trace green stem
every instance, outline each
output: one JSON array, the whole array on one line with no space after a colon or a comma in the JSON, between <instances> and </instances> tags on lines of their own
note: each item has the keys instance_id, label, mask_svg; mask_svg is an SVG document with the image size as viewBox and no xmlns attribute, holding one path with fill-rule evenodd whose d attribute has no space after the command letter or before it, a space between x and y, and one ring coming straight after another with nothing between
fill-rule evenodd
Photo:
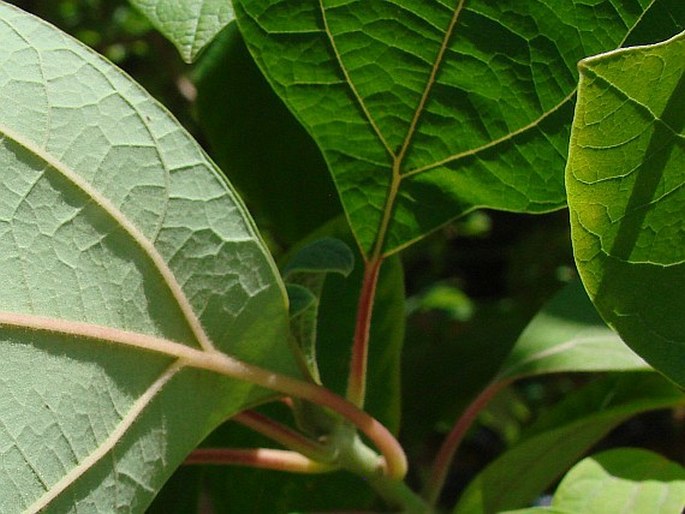
<instances>
[{"instance_id":1,"label":"green stem","mask_svg":"<svg viewBox=\"0 0 685 514\"><path fill-rule=\"evenodd\" d=\"M436 456L432 466L430 475L425 485L422 495L430 505L436 505L454 457L467 432L478 415L496 394L510 383L506 381L494 381L484 389L480 393L469 405L461 415L444 441Z\"/></svg>"},{"instance_id":2,"label":"green stem","mask_svg":"<svg viewBox=\"0 0 685 514\"><path fill-rule=\"evenodd\" d=\"M371 320L379 272L383 260L381 256L368 261L365 265L364 274L358 305L354 336L346 396L349 401L361 408L364 406L366 391L366 383Z\"/></svg>"},{"instance_id":3,"label":"green stem","mask_svg":"<svg viewBox=\"0 0 685 514\"><path fill-rule=\"evenodd\" d=\"M427 503L415 492L410 489L405 482L394 479L386 474L379 473L376 464L375 452L365 445L353 428L348 425L341 425L331 436L332 445L340 449L338 464L344 469L364 478L372 489L391 507L408 514L429 514L433 513L431 506Z\"/></svg>"}]
</instances>

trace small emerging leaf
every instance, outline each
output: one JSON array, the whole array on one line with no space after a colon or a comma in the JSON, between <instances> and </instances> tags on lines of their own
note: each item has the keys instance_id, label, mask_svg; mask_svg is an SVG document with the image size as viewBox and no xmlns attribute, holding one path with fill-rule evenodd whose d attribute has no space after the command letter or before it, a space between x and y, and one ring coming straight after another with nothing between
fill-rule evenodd
<instances>
[{"instance_id":1,"label":"small emerging leaf","mask_svg":"<svg viewBox=\"0 0 685 514\"><path fill-rule=\"evenodd\" d=\"M335 273L345 276L349 275L354 266L354 257L349 247L340 240L332 238L323 238L306 245L293 256L283 271L283 275L288 285L288 292L291 302L290 316L291 332L295 339L303 366L314 382L321 383L316 356L317 324L319 303L327 273Z\"/></svg>"}]
</instances>

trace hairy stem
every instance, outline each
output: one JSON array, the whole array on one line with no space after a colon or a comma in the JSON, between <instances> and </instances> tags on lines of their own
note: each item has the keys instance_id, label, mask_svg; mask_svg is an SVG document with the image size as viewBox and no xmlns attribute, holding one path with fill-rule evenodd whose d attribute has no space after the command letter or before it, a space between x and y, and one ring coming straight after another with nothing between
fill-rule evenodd
<instances>
[{"instance_id":1,"label":"hairy stem","mask_svg":"<svg viewBox=\"0 0 685 514\"><path fill-rule=\"evenodd\" d=\"M441 446L432 465L430 476L425 485L422 495L430 505L436 505L454 457L467 431L471 427L477 416L496 394L508 385L509 381L495 381L482 390L478 396L472 401L458 419Z\"/></svg>"},{"instance_id":2,"label":"hairy stem","mask_svg":"<svg viewBox=\"0 0 685 514\"><path fill-rule=\"evenodd\" d=\"M185 461L184 465L238 465L297 473L321 473L333 470L332 466L314 461L296 452L282 450L261 448L257 449L204 448L198 448L191 453Z\"/></svg>"},{"instance_id":3,"label":"hairy stem","mask_svg":"<svg viewBox=\"0 0 685 514\"><path fill-rule=\"evenodd\" d=\"M365 399L369 341L370 337L370 328L378 277L383 258L377 257L365 263L364 275L358 305L355 329L346 397L351 402L362 409Z\"/></svg>"},{"instance_id":4,"label":"hairy stem","mask_svg":"<svg viewBox=\"0 0 685 514\"><path fill-rule=\"evenodd\" d=\"M284 447L302 454L307 457L318 462L330 462L333 457L331 450L298 432L259 413L252 410L247 410L233 416L231 419L283 445Z\"/></svg>"},{"instance_id":5,"label":"hairy stem","mask_svg":"<svg viewBox=\"0 0 685 514\"><path fill-rule=\"evenodd\" d=\"M0 311L0 327L39 331L76 337L81 340L104 344L119 344L176 358L179 367L186 366L213 372L306 400L329 408L346 418L368 436L384 456L378 464L392 478L400 480L405 476L407 469L407 461L402 447L386 427L353 404L321 386L271 371L236 359L218 350L201 350L170 340L154 336L94 324L34 315Z\"/></svg>"}]
</instances>

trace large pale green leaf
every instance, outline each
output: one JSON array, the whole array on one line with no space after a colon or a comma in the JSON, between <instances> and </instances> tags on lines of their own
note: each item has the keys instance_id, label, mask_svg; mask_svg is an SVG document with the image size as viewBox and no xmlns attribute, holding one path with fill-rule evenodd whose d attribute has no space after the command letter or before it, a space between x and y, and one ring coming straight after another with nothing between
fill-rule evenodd
<instances>
[{"instance_id":1,"label":"large pale green leaf","mask_svg":"<svg viewBox=\"0 0 685 514\"><path fill-rule=\"evenodd\" d=\"M295 368L287 349L287 300L274 266L239 199L199 147L169 114L126 76L97 55L45 23L3 3L0 7L0 261L2 292L0 299L0 512L95 512L142 511L166 478L196 444L225 417L265 397L267 391L196 368L197 356L225 359L227 354L288 373Z\"/></svg>"},{"instance_id":2,"label":"large pale green leaf","mask_svg":"<svg viewBox=\"0 0 685 514\"><path fill-rule=\"evenodd\" d=\"M619 47L649 9L674 19L680 16L679 0L586 1L512 0L494 2L483 0L305 0L293 3L286 0L235 0L236 15L243 34L255 58L275 88L319 144L331 170L352 228L364 254L391 254L453 218L480 206L524 212L542 212L564 206L563 171L577 79L576 63L585 56Z\"/></svg>"},{"instance_id":3,"label":"large pale green leaf","mask_svg":"<svg viewBox=\"0 0 685 514\"><path fill-rule=\"evenodd\" d=\"M234 18L233 8L230 0L130 0L151 22L156 28L176 46L181 56L187 62L194 61L203 48Z\"/></svg>"},{"instance_id":4,"label":"large pale green leaf","mask_svg":"<svg viewBox=\"0 0 685 514\"><path fill-rule=\"evenodd\" d=\"M685 322L679 308L685 301L685 241L684 237L685 195L682 185L685 181L685 32L661 44L622 50L582 61L579 99L573 128L567 178L575 257L585 285L602 316L616 328L626 342L652 365L682 386L685 382Z\"/></svg>"},{"instance_id":5,"label":"large pale green leaf","mask_svg":"<svg viewBox=\"0 0 685 514\"><path fill-rule=\"evenodd\" d=\"M685 404L685 395L654 372L617 377L610 377L570 395L550 415L540 421L529 436L503 454L476 477L467 487L454 510L454 514L492 514L528 505L570 467L580 456L618 424L640 412Z\"/></svg>"}]
</instances>

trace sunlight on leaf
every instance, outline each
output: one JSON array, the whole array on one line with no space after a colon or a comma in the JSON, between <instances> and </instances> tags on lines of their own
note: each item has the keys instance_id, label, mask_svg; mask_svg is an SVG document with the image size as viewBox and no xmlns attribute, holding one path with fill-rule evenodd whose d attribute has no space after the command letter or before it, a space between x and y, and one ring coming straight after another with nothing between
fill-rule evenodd
<instances>
[{"instance_id":1,"label":"sunlight on leaf","mask_svg":"<svg viewBox=\"0 0 685 514\"><path fill-rule=\"evenodd\" d=\"M266 391L194 368L203 360L205 368L232 356L288 373L295 368L287 349L287 299L274 265L239 199L193 140L169 114L126 76L89 50L47 24L5 4L0 4L0 253L3 292L0 296L0 383L3 391L0 401L0 512L66 511L93 508L103 512L142 511L171 472L205 435L226 417L270 394Z\"/></svg>"},{"instance_id":2,"label":"sunlight on leaf","mask_svg":"<svg viewBox=\"0 0 685 514\"><path fill-rule=\"evenodd\" d=\"M572 512L582 512L586 514L601 514L612 512L639 514L648 512L654 514L681 514L685 503L685 468L678 463L670 461L659 455L642 449L631 448L610 450L585 459L576 465L563 479L554 495L552 506Z\"/></svg>"},{"instance_id":3,"label":"sunlight on leaf","mask_svg":"<svg viewBox=\"0 0 685 514\"><path fill-rule=\"evenodd\" d=\"M198 55L234 17L233 9L230 0L130 0L130 2L144 14L156 28L176 46L182 58L189 63L195 61Z\"/></svg>"},{"instance_id":4,"label":"sunlight on leaf","mask_svg":"<svg viewBox=\"0 0 685 514\"><path fill-rule=\"evenodd\" d=\"M573 129L567 175L567 185L575 256L582 278L598 310L630 346L653 366L680 385L685 385L685 337L685 322L679 308L685 301L685 242L683 238L685 206L685 114L685 32L667 42L613 52L583 61L580 66L582 72L579 97Z\"/></svg>"},{"instance_id":5,"label":"sunlight on leaf","mask_svg":"<svg viewBox=\"0 0 685 514\"><path fill-rule=\"evenodd\" d=\"M575 280L558 293L533 319L520 336L498 374L498 379L507 381L542 374L566 372L621 371L651 370L649 366L625 345L619 336L602 321L590 301L579 280Z\"/></svg>"},{"instance_id":6,"label":"sunlight on leaf","mask_svg":"<svg viewBox=\"0 0 685 514\"><path fill-rule=\"evenodd\" d=\"M512 2L414 0L373 2L365 0L308 0L295 3L284 0L235 0L236 15L245 40L270 82L318 143L334 176L350 225L365 256L391 254L452 219L478 207L535 213L561 208L565 202L563 176L577 77L576 63L585 56L619 47L649 7L667 14L672 7L668 2L571 2L553 7L542 1Z\"/></svg>"}]
</instances>

